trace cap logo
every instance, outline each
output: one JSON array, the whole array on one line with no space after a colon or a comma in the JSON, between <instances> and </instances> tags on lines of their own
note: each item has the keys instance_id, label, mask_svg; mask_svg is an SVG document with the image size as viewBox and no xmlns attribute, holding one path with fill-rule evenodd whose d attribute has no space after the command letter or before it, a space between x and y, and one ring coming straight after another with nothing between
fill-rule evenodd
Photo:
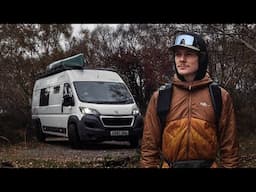
<instances>
[{"instance_id":1,"label":"cap logo","mask_svg":"<svg viewBox=\"0 0 256 192\"><path fill-rule=\"evenodd\" d=\"M186 45L185 44L185 39L181 39L180 44Z\"/></svg>"}]
</instances>

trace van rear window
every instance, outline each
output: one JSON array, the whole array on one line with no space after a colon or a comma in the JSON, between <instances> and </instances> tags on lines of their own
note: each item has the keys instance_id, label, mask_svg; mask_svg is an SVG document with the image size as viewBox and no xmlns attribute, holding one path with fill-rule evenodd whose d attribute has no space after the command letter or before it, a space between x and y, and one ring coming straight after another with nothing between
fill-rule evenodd
<instances>
[{"instance_id":1,"label":"van rear window","mask_svg":"<svg viewBox=\"0 0 256 192\"><path fill-rule=\"evenodd\" d=\"M78 96L80 100L80 101L85 102L91 103L106 104L129 104L134 103L132 95L130 93L125 85L126 84L115 82L109 82L81 81L76 81L78 82L74 82L74 85Z\"/></svg>"},{"instance_id":2,"label":"van rear window","mask_svg":"<svg viewBox=\"0 0 256 192\"><path fill-rule=\"evenodd\" d=\"M49 89L47 88L43 88L45 89L41 89L40 96L40 106L45 106L49 105Z\"/></svg>"}]
</instances>

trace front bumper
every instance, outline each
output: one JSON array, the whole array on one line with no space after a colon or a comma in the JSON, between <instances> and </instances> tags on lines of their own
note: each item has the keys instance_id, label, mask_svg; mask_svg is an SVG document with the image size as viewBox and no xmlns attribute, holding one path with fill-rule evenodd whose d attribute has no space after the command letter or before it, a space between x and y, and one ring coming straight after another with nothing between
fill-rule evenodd
<instances>
[{"instance_id":1,"label":"front bumper","mask_svg":"<svg viewBox=\"0 0 256 192\"><path fill-rule=\"evenodd\" d=\"M143 119L141 115L134 116L134 118L133 122L131 126L123 125L117 125L117 122L113 123L115 125L104 125L103 121L101 120L99 116L93 115L85 115L78 123L78 131L80 138L81 141L97 141L116 140L123 141L133 139L139 139L142 137L143 127ZM116 119L118 119L118 116L116 116Z\"/></svg>"}]
</instances>

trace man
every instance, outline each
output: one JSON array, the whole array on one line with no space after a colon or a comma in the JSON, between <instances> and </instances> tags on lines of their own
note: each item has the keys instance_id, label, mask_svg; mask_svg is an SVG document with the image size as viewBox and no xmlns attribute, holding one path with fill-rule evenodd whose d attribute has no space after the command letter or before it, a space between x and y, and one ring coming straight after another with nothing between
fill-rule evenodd
<instances>
[{"instance_id":1,"label":"man","mask_svg":"<svg viewBox=\"0 0 256 192\"><path fill-rule=\"evenodd\" d=\"M149 102L144 121L144 129L141 148L141 167L147 168L150 167L185 167L190 168L195 167L202 168L218 167L233 168L238 167L238 144L234 110L232 100L229 94L225 89L221 88L222 106L221 114L218 125L216 125L214 109L213 108L209 91L209 84L213 81L206 72L208 63L208 55L205 42L199 35L192 33L183 33L176 36L175 42L171 49L173 51L175 59L175 74L172 80L173 89L170 109L166 117L166 122L162 132L159 116L157 114L157 104L159 93L158 91L154 92ZM217 159L219 153L219 159Z\"/></svg>"}]
</instances>

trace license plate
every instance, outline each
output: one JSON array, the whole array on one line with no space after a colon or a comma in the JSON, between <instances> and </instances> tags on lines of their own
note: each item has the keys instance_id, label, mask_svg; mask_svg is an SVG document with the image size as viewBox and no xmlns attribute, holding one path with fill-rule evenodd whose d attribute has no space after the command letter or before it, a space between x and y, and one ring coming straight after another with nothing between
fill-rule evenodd
<instances>
[{"instance_id":1,"label":"license plate","mask_svg":"<svg viewBox=\"0 0 256 192\"><path fill-rule=\"evenodd\" d=\"M110 135L113 136L128 136L129 135L129 131L127 130L112 130L114 131L110 131Z\"/></svg>"}]
</instances>

